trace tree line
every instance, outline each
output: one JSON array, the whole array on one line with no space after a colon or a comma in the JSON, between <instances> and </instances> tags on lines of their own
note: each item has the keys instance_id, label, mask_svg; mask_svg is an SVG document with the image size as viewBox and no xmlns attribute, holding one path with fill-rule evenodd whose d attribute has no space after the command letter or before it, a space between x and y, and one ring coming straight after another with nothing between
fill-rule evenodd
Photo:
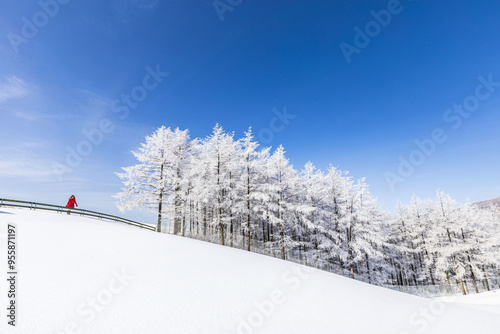
<instances>
[{"instance_id":1,"label":"tree line","mask_svg":"<svg viewBox=\"0 0 500 334\"><path fill-rule=\"evenodd\" d=\"M122 212L136 207L157 211L157 231L177 234L271 255L341 273L379 285L417 286L443 284L451 286L458 282L465 293L464 282L470 282L477 292L481 286L491 290L489 279L499 277L500 249L500 208L493 206L481 209L470 203L460 206L446 194L439 192L434 200L424 200L414 197L408 205L398 204L395 213L383 212L370 192L364 178L354 180L349 173L331 165L324 171L318 169L310 161L299 171L291 165L281 145L273 151L268 147L260 148L250 128L240 140L217 124L210 135L205 138L190 139L188 130L159 127L133 154L139 163L124 168L117 174L124 184L122 191L116 195L117 205Z\"/></svg>"}]
</instances>

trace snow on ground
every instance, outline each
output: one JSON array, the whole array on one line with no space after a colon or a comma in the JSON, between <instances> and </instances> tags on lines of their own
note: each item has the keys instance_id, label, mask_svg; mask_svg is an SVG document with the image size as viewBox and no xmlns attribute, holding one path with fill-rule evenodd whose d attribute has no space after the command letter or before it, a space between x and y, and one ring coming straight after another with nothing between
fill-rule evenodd
<instances>
[{"instance_id":1,"label":"snow on ground","mask_svg":"<svg viewBox=\"0 0 500 334\"><path fill-rule=\"evenodd\" d=\"M7 283L5 279L0 280L0 332L36 334L103 333L135 334L140 333L270 333L274 334L331 333L409 334L418 333L498 333L500 318L493 310L478 310L460 304L420 298L377 287L328 273L265 256L180 237L156 233L129 226L70 215L49 212L2 208L0 215L0 260L2 269L6 275L6 236L8 223L16 224L19 260L17 324L15 328L7 325ZM500 304L500 293L492 293L485 296L493 309ZM484 296L470 296L470 302L475 298L481 301Z\"/></svg>"},{"instance_id":2,"label":"snow on ground","mask_svg":"<svg viewBox=\"0 0 500 334\"><path fill-rule=\"evenodd\" d=\"M495 313L500 315L500 290L496 290L477 294L471 294L464 296L453 296L437 298L435 299L447 303L453 303L459 305L466 308L484 311L487 312Z\"/></svg>"}]
</instances>

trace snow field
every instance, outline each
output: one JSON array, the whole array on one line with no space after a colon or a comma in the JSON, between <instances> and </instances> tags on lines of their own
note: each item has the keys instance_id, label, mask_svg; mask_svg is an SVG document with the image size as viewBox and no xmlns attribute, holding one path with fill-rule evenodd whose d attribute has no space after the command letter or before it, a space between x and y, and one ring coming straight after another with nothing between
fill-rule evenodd
<instances>
[{"instance_id":1,"label":"snow field","mask_svg":"<svg viewBox=\"0 0 500 334\"><path fill-rule=\"evenodd\" d=\"M500 294L492 293L484 297L491 301L479 308L466 307L461 304L420 298L370 285L307 267L244 251L184 238L142 230L134 227L70 215L64 215L47 212L2 208L0 215L1 250L5 249L6 224L16 224L19 256L18 309L17 327L8 326L3 306L0 328L1 333L95 334L104 333L274 333L392 333L397 334L430 333L498 333L500 318L495 312L500 304ZM1 305L6 305L7 282L0 280ZM476 304L483 297L478 294Z\"/></svg>"}]
</instances>

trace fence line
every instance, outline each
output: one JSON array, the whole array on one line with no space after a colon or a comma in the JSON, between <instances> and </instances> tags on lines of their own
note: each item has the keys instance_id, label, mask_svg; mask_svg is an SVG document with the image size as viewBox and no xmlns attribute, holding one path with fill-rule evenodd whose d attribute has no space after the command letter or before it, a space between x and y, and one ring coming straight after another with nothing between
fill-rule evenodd
<instances>
[{"instance_id":1,"label":"fence line","mask_svg":"<svg viewBox=\"0 0 500 334\"><path fill-rule=\"evenodd\" d=\"M138 222L124 218L112 215L89 210L82 209L76 208L67 208L63 206L60 206L49 204L8 199L0 198L0 207L4 206L9 207L14 207L27 208L31 210L39 210L52 211L58 213L67 213L72 212L84 217L94 217L100 219L107 220L130 225L146 229L153 231L157 231L154 226Z\"/></svg>"}]
</instances>

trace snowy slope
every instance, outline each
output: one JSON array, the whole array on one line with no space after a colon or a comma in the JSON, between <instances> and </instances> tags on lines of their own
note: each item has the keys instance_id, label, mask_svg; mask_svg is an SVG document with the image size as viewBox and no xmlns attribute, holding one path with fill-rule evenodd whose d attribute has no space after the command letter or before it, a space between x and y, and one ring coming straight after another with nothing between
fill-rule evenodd
<instances>
[{"instance_id":1,"label":"snowy slope","mask_svg":"<svg viewBox=\"0 0 500 334\"><path fill-rule=\"evenodd\" d=\"M4 279L0 280L1 310L0 333L93 333L134 333L370 333L393 334L414 333L498 333L500 318L493 308L478 310L451 303L424 299L372 286L346 278L272 258L190 239L151 232L128 226L85 218L47 212L0 208L1 262L6 263L5 238L7 223L16 223L19 250L18 325L15 329L7 325L5 311L7 286ZM493 304L500 305L500 294L492 294ZM6 272L6 265L2 264L2 271Z\"/></svg>"},{"instance_id":2,"label":"snowy slope","mask_svg":"<svg viewBox=\"0 0 500 334\"><path fill-rule=\"evenodd\" d=\"M497 289L493 291L476 294L472 294L464 296L455 296L438 298L438 300L441 300L447 303L451 303L458 304L464 307L484 311L497 313L500 317L500 290Z\"/></svg>"}]
</instances>

